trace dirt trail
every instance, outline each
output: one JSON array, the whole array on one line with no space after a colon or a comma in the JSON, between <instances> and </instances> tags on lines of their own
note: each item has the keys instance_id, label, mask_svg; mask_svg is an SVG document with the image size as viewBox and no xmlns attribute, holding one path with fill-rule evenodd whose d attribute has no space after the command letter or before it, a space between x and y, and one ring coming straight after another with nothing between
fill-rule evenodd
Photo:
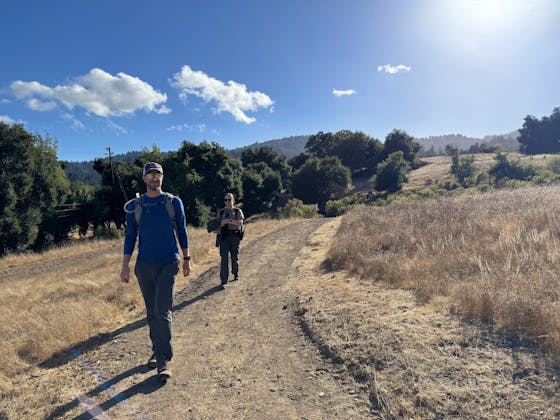
<instances>
[{"instance_id":1,"label":"dirt trail","mask_svg":"<svg viewBox=\"0 0 560 420\"><path fill-rule=\"evenodd\" d=\"M150 353L146 323L135 323L96 348L87 352L75 350L73 360L55 369L58 380L63 380L68 385L60 390L52 407L50 418L226 419L299 419L370 418L368 398L339 367L325 360L301 332L293 313L295 296L287 284L294 272L293 263L312 232L326 221L317 219L297 222L247 244L241 251L240 281L231 283L225 291L218 290L219 275L217 266L195 277L176 295L174 317L174 344L175 354L172 364L174 377L162 387L154 373L143 366ZM45 375L37 379L37 384L49 380Z\"/></svg>"}]
</instances>

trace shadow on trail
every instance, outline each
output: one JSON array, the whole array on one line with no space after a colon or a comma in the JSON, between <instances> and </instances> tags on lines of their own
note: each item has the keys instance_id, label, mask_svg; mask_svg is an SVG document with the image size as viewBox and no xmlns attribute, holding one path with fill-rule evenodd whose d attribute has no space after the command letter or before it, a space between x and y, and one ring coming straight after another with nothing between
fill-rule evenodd
<instances>
[{"instance_id":1,"label":"shadow on trail","mask_svg":"<svg viewBox=\"0 0 560 420\"><path fill-rule=\"evenodd\" d=\"M87 352L114 339L120 335L147 326L147 320L143 318L108 333L103 333L96 335L73 346L64 350L57 352L48 359L37 365L42 368L55 368L65 364L76 358L76 356ZM173 311L178 311L195 303L200 300L208 297L221 290L218 285L214 286L191 299L183 300L187 295L193 294L200 290L206 283L216 275L217 271L217 267L212 267L200 275L191 283L176 293L175 300L181 301L173 306Z\"/></svg>"},{"instance_id":2,"label":"shadow on trail","mask_svg":"<svg viewBox=\"0 0 560 420\"><path fill-rule=\"evenodd\" d=\"M113 385L128 377L138 374L145 374L151 370L146 365L141 365L135 367L101 383L98 387L91 391L81 395L75 398L69 403L59 407L50 414L46 419L53 419L61 417L70 411L81 405L87 407L83 413L73 418L83 420L96 418L109 409L119 404L125 403L126 400L137 394L149 394L161 388L164 384L158 380L157 375L153 375L121 392L114 390ZM97 406L91 399L105 391L112 396ZM134 411L130 406L129 411Z\"/></svg>"}]
</instances>

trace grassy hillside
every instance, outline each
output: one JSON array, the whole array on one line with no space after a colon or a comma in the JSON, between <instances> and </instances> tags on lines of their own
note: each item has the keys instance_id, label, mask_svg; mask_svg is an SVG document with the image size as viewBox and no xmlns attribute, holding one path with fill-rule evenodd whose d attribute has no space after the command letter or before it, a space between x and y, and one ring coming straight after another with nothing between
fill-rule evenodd
<instances>
[{"instance_id":1,"label":"grassy hillside","mask_svg":"<svg viewBox=\"0 0 560 420\"><path fill-rule=\"evenodd\" d=\"M431 187L437 184L442 185L446 182L452 182L456 181L450 171L451 165L451 157L447 156L436 156L432 157L426 157L420 158L421 166L417 169L410 172L408 182L403 186L403 190L418 190ZM512 159L519 159L522 164L531 163L538 165L545 165L551 155L525 155L517 153L509 153L508 156ZM475 159L474 165L476 166L477 172L487 170L496 163L494 159L496 155L492 153L473 155Z\"/></svg>"},{"instance_id":2,"label":"grassy hillside","mask_svg":"<svg viewBox=\"0 0 560 420\"><path fill-rule=\"evenodd\" d=\"M443 297L448 303L450 310L465 318L489 322L499 328L535 339L547 347L556 360L560 361L560 252L557 247L560 230L560 186L550 187L535 187L417 201L398 203L379 208L363 207L346 215L340 229L338 237L328 256L328 264L334 268L347 270L373 282L378 281L397 287L414 290L419 302L424 303Z\"/></svg>"}]
</instances>

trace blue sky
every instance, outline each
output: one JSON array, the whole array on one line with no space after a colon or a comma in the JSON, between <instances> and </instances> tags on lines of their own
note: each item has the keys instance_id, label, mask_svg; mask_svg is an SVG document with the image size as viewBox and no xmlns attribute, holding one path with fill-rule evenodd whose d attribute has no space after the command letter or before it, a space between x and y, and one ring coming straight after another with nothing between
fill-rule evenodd
<instances>
[{"instance_id":1,"label":"blue sky","mask_svg":"<svg viewBox=\"0 0 560 420\"><path fill-rule=\"evenodd\" d=\"M521 127L526 114L541 118L560 105L560 2L553 0L218 0L199 1L179 0L144 1L140 0L22 0L3 3L0 42L3 58L0 68L0 121L24 124L29 131L57 139L59 159L75 161L104 156L109 145L115 154L157 145L164 151L177 149L182 141L216 141L227 149L286 136L313 134L319 131L359 130L382 141L392 129L402 129L416 137L456 133L474 137L511 132Z\"/></svg>"}]
</instances>

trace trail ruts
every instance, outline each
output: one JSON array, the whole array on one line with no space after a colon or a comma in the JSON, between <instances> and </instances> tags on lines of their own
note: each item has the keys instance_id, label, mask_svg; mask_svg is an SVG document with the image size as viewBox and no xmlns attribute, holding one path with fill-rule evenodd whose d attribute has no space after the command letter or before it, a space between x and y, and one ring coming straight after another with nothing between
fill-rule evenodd
<instances>
[{"instance_id":1,"label":"trail ruts","mask_svg":"<svg viewBox=\"0 0 560 420\"><path fill-rule=\"evenodd\" d=\"M146 325L125 332L67 365L65 369L74 369L83 373L67 376L77 380L68 385L75 393L51 413L58 418L91 418L99 413L108 418L183 419L305 419L370 418L367 396L355 391L355 385L339 367L323 359L315 347L305 338L294 316L294 296L287 284L293 271L292 264L310 234L323 223L325 219L312 219L297 222L246 244L240 252L240 281L231 283L225 291L218 290L219 275L217 266L191 280L188 286L176 294L174 317L174 358L171 365L174 375L164 386L159 384L154 372L143 367L150 353Z\"/></svg>"}]
</instances>

